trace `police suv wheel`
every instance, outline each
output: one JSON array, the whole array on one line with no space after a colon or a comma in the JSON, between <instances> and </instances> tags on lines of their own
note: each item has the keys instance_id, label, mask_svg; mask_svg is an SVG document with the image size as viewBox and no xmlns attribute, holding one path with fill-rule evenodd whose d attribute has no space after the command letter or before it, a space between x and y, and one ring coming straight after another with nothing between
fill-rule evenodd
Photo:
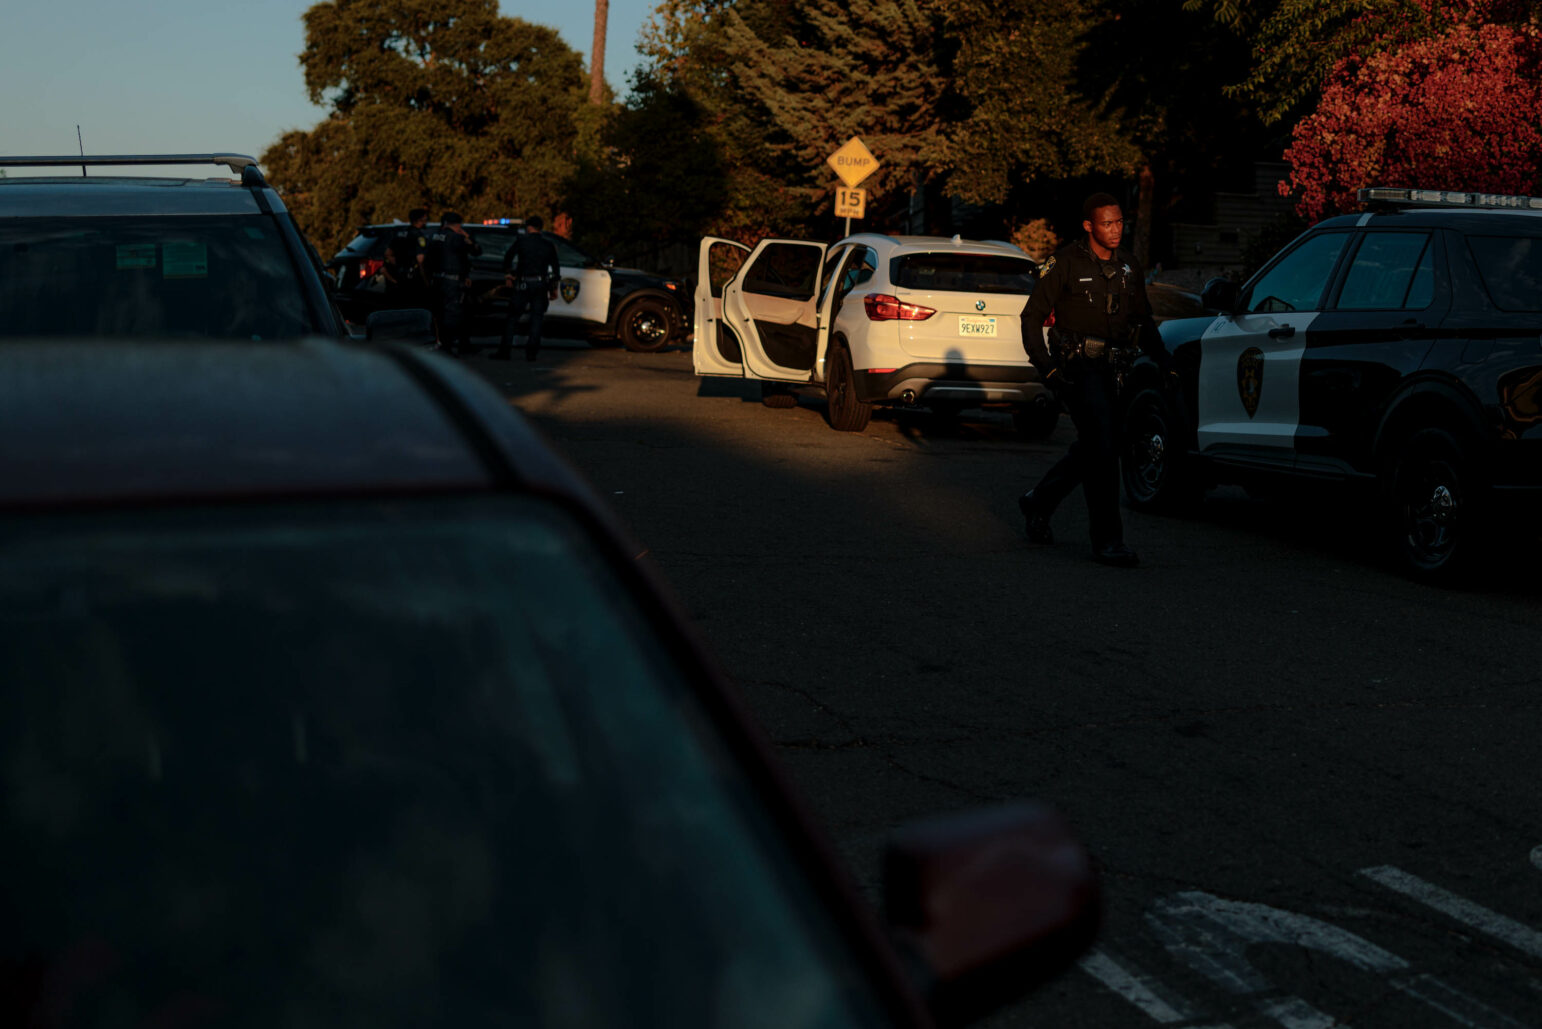
<instances>
[{"instance_id":1,"label":"police suv wheel","mask_svg":"<svg viewBox=\"0 0 1542 1029\"><path fill-rule=\"evenodd\" d=\"M1126 410L1120 467L1125 493L1131 508L1142 511L1172 511L1191 506L1199 501L1203 491L1195 484L1190 470L1184 464L1174 425L1162 396L1154 390L1147 390L1134 397Z\"/></svg>"},{"instance_id":2,"label":"police suv wheel","mask_svg":"<svg viewBox=\"0 0 1542 1029\"><path fill-rule=\"evenodd\" d=\"M871 405L860 401L855 394L854 372L849 351L843 346L832 346L827 356L826 388L828 404L828 416L831 427L839 431L861 431L867 427L871 414Z\"/></svg>"},{"instance_id":3,"label":"police suv wheel","mask_svg":"<svg viewBox=\"0 0 1542 1029\"><path fill-rule=\"evenodd\" d=\"M644 297L632 303L623 311L619 329L620 339L627 350L635 352L655 352L663 348L671 339L672 322L669 310L663 302L654 298Z\"/></svg>"},{"instance_id":4,"label":"police suv wheel","mask_svg":"<svg viewBox=\"0 0 1542 1029\"><path fill-rule=\"evenodd\" d=\"M1395 557L1404 570L1418 579L1450 580L1469 568L1478 546L1476 487L1470 464L1456 438L1444 429L1424 429L1412 434L1393 456L1384 482L1389 494Z\"/></svg>"}]
</instances>

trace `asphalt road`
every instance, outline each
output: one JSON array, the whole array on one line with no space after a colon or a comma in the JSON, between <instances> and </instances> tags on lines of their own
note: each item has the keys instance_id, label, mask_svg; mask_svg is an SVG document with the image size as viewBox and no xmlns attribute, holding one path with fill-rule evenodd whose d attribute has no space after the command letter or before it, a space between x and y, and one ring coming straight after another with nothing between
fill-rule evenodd
<instances>
[{"instance_id":1,"label":"asphalt road","mask_svg":"<svg viewBox=\"0 0 1542 1029\"><path fill-rule=\"evenodd\" d=\"M1099 945L1082 964L988 1023L992 1026L1542 1026L1542 818L1537 771L1542 710L1542 547L1528 539L1489 583L1459 592L1422 587L1387 571L1358 519L1324 500L1260 501L1222 491L1191 520L1126 514L1126 536L1143 561L1132 571L1092 564L1079 495L1055 516L1056 546L1027 545L1014 501L1070 442L1068 421L1046 445L1018 439L1004 414L946 424L922 414L880 415L859 435L831 431L815 394L790 411L763 408L755 385L694 377L688 350L644 355L557 340L536 363L471 361L547 434L619 512L728 670L865 889L875 897L882 840L895 825L926 814L1032 796L1062 808L1101 864L1107 915Z\"/></svg>"}]
</instances>

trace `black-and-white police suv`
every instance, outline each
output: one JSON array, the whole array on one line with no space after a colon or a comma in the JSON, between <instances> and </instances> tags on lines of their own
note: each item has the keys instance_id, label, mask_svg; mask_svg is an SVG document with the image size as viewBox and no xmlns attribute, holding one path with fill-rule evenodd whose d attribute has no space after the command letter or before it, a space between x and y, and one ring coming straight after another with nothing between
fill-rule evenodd
<instances>
[{"instance_id":1,"label":"black-and-white police suv","mask_svg":"<svg viewBox=\"0 0 1542 1029\"><path fill-rule=\"evenodd\" d=\"M330 301L319 257L293 223L278 193L266 182L254 158L237 154L211 154L0 157L0 169L23 169L0 178L0 337L137 336L263 340L346 335L345 324ZM376 319L367 330L372 337L432 343L430 320L398 312ZM235 177L199 178L177 174L183 167L225 166Z\"/></svg>"},{"instance_id":2,"label":"black-and-white police suv","mask_svg":"<svg viewBox=\"0 0 1542 1029\"><path fill-rule=\"evenodd\" d=\"M688 290L678 281L633 268L618 268L589 257L561 236L548 232L542 234L557 248L561 274L559 293L544 316L547 335L573 335L596 341L619 340L629 351L652 352L685 340L690 331ZM390 238L408 226L398 223L365 226L327 265L338 278L334 300L348 321L360 322L389 303L381 270ZM472 261L471 314L475 335L501 334L508 309L509 291L504 282L503 259L516 234L526 231L517 220L502 220L494 223L464 225L482 250Z\"/></svg>"},{"instance_id":3,"label":"black-and-white police suv","mask_svg":"<svg viewBox=\"0 0 1542 1029\"><path fill-rule=\"evenodd\" d=\"M1123 481L1129 502L1137 509L1174 509L1196 500L1208 486L1322 483L1367 486L1395 560L1417 579L1449 579L1472 565L1487 543L1514 536L1491 531L1505 515L1531 515L1519 538L1534 539L1542 482L1542 198L1377 187L1359 192L1366 212L1325 219L1289 244L1244 285L1212 279L1202 297L1214 316L1167 321L1159 327L1176 369L1176 384L1147 362L1138 362L1126 394Z\"/></svg>"}]
</instances>

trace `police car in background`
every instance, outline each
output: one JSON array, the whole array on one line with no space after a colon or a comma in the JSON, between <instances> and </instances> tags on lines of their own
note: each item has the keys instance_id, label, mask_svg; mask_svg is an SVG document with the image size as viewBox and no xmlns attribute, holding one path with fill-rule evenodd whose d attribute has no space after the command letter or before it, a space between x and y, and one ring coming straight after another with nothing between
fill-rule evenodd
<instances>
[{"instance_id":1,"label":"police car in background","mask_svg":"<svg viewBox=\"0 0 1542 1029\"><path fill-rule=\"evenodd\" d=\"M1489 531L1501 516L1526 513L1533 519L1522 535L1534 540L1542 482L1542 198L1377 187L1359 192L1367 212L1326 219L1297 238L1243 285L1212 279L1202 297L1215 316L1165 321L1159 329L1175 364L1176 389L1148 361L1138 363L1127 393L1122 477L1128 500L1137 509L1175 509L1196 501L1210 485L1338 484L1364 487L1384 522L1385 537L1399 565L1419 579L1448 579L1471 567L1486 543L1505 536Z\"/></svg>"},{"instance_id":2,"label":"police car in background","mask_svg":"<svg viewBox=\"0 0 1542 1029\"><path fill-rule=\"evenodd\" d=\"M562 237L548 231L542 234L557 248L561 274L559 294L546 312L546 335L572 334L594 341L618 339L629 351L652 352L684 341L690 334L689 305L681 282L637 269L616 267L591 258ZM387 245L394 234L407 228L403 223L367 225L328 264L338 283L333 299L349 322L360 322L387 304L382 268ZM503 258L517 234L524 231L521 220L498 219L479 224L464 225L483 252L472 261L471 312L474 335L493 335L502 333L510 295L504 279Z\"/></svg>"}]
</instances>

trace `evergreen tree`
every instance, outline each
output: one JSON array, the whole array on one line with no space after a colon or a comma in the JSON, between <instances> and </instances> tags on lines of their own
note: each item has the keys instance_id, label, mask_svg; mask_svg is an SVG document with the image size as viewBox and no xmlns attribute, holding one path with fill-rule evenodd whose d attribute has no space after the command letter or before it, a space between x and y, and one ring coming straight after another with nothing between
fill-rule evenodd
<instances>
[{"instance_id":1,"label":"evergreen tree","mask_svg":"<svg viewBox=\"0 0 1542 1029\"><path fill-rule=\"evenodd\" d=\"M410 208L456 209L469 218L556 211L563 183L575 169L576 117L585 94L581 59L550 29L499 15L497 0L323 0L305 13L306 46L299 58L312 102L330 104L331 116L312 130L287 132L263 156L263 163L302 226L322 244L342 244L359 224L403 218Z\"/></svg>"}]
</instances>

